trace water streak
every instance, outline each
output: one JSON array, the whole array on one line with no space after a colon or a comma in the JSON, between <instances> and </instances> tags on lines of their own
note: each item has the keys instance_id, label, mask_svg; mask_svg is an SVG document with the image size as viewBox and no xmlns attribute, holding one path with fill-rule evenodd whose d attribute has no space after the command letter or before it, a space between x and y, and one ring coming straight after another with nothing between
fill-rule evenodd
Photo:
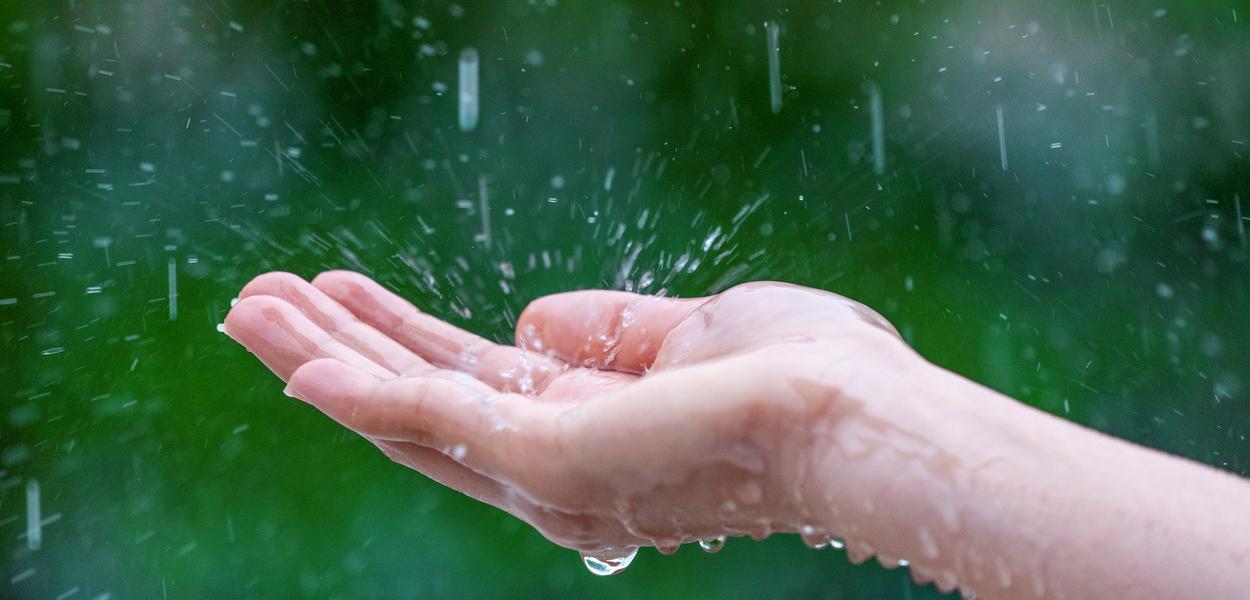
<instances>
[{"instance_id":1,"label":"water streak","mask_svg":"<svg viewBox=\"0 0 1250 600\"><path fill-rule=\"evenodd\" d=\"M870 84L869 89L870 112L874 171L876 175L884 175L886 167L886 162L884 140L884 126L883 103L880 87L875 84Z\"/></svg>"},{"instance_id":2,"label":"water streak","mask_svg":"<svg viewBox=\"0 0 1250 600\"><path fill-rule=\"evenodd\" d=\"M1005 137L1004 112L1003 106L999 105L996 109L997 124L1000 155L1000 163L1002 171L1008 171L1008 166L1007 149Z\"/></svg>"},{"instance_id":3,"label":"water streak","mask_svg":"<svg viewBox=\"0 0 1250 600\"><path fill-rule=\"evenodd\" d=\"M460 53L459 62L459 81L458 108L459 126L461 130L466 132L473 131L477 126L479 111L479 61L477 51L472 48L466 48Z\"/></svg>"},{"instance_id":4,"label":"water streak","mask_svg":"<svg viewBox=\"0 0 1250 600\"><path fill-rule=\"evenodd\" d=\"M35 551L40 549L42 544L42 525L40 487L39 481L31 479L27 482L26 489L26 537L28 549Z\"/></svg>"},{"instance_id":5,"label":"water streak","mask_svg":"<svg viewBox=\"0 0 1250 600\"><path fill-rule=\"evenodd\" d=\"M480 239L489 246L491 242L490 206L488 194L487 175L480 175L478 183L479 185L479 206L481 218L482 231Z\"/></svg>"},{"instance_id":6,"label":"water streak","mask_svg":"<svg viewBox=\"0 0 1250 600\"><path fill-rule=\"evenodd\" d=\"M782 107L782 93L780 69L779 44L780 26L774 21L765 22L767 42L771 109L773 113L779 113Z\"/></svg>"},{"instance_id":7,"label":"water streak","mask_svg":"<svg viewBox=\"0 0 1250 600\"><path fill-rule=\"evenodd\" d=\"M168 261L168 317L170 321L177 321L177 272L176 261L172 256Z\"/></svg>"}]
</instances>

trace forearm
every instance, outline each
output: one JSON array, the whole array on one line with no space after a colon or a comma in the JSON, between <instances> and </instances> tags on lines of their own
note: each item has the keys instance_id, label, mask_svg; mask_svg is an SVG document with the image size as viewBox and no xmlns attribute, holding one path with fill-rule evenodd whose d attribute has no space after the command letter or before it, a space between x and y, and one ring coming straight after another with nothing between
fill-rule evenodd
<instances>
[{"instance_id":1,"label":"forearm","mask_svg":"<svg viewBox=\"0 0 1250 600\"><path fill-rule=\"evenodd\" d=\"M1117 440L1043 413L927 364L899 378L888 393L912 397L903 402L877 403L885 408L847 412L825 432L829 444L820 461L824 502L820 503L822 529L845 536L852 553L871 553L910 561L914 572L947 588L955 585L988 598L1201 597L1234 597L1250 589L1250 483L1211 468Z\"/></svg>"}]
</instances>

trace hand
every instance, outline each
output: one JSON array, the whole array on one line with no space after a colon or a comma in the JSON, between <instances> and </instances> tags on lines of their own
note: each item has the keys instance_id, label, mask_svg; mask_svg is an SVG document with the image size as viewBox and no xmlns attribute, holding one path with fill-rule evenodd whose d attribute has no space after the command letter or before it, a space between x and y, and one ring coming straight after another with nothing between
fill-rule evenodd
<instances>
[{"instance_id":1,"label":"hand","mask_svg":"<svg viewBox=\"0 0 1250 600\"><path fill-rule=\"evenodd\" d=\"M361 274L333 270L309 282L287 273L265 273L247 284L226 320L226 331L289 384L286 390L377 445L391 459L525 520L557 544L605 558L622 556L643 545L670 551L685 542L728 535L766 536L771 532L802 532L814 541L833 532L815 530L811 498L839 502L811 480L817 465L828 453L830 430L844 425L847 414L865 415L885 404L910 402L909 395L882 395L903 372L923 364L884 319L862 305L833 294L786 284L763 282L742 285L707 299L672 299L609 291L570 292L537 299L519 317L515 346L495 344L424 313Z\"/></svg>"}]
</instances>

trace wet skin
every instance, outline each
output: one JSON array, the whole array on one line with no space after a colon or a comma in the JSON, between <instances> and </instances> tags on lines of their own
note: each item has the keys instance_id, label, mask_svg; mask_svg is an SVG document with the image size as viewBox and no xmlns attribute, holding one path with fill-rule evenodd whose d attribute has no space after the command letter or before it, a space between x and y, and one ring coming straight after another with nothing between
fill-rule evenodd
<instances>
[{"instance_id":1,"label":"wet skin","mask_svg":"<svg viewBox=\"0 0 1250 600\"><path fill-rule=\"evenodd\" d=\"M289 384L286 390L367 439L393 460L522 519L557 544L609 559L643 545L670 551L683 543L722 536L799 532L813 546L840 537L855 562L873 555L889 567L905 558L917 580L990 597L1084 597L1131 593L1144 597L1250 590L1250 485L1232 476L1106 437L1038 412L930 364L908 347L887 321L863 305L826 292L771 281L741 285L710 298L670 299L607 291L572 292L537 299L519 317L515 345L497 345L424 313L361 274L332 270L309 282L288 273L265 273L247 284L226 320L226 331Z\"/></svg>"}]
</instances>

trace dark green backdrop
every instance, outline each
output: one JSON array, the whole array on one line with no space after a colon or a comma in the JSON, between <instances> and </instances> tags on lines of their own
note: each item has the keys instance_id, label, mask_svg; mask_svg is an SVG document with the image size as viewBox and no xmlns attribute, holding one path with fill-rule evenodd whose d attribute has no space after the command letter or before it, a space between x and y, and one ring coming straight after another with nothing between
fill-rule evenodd
<instances>
[{"instance_id":1,"label":"dark green backdrop","mask_svg":"<svg viewBox=\"0 0 1250 600\"><path fill-rule=\"evenodd\" d=\"M0 3L0 549L0 596L17 598L316 597L676 596L931 597L937 593L875 564L852 567L840 551L810 551L794 536L731 541L717 556L688 547L668 558L646 549L624 574L599 579L520 522L405 471L306 406L281 396L281 383L215 329L239 287L257 272L353 268L370 274L433 313L496 339L508 339L517 313L537 295L576 288L615 287L692 296L753 279L780 279L837 291L881 310L930 359L1039 407L1101 430L1240 473L1250 472L1250 298L1247 294L1250 8L1230 1L1088 2L814 2L767 8L756 2L529 2L56 0ZM472 133L456 126L457 55L468 46L481 55L481 118ZM764 22L779 23L783 107L771 111ZM37 551L27 538L27 487L38 481L42 541ZM885 164L875 173L870 98L880 91ZM490 240L483 237L481 187L489 205Z\"/></svg>"}]
</instances>

